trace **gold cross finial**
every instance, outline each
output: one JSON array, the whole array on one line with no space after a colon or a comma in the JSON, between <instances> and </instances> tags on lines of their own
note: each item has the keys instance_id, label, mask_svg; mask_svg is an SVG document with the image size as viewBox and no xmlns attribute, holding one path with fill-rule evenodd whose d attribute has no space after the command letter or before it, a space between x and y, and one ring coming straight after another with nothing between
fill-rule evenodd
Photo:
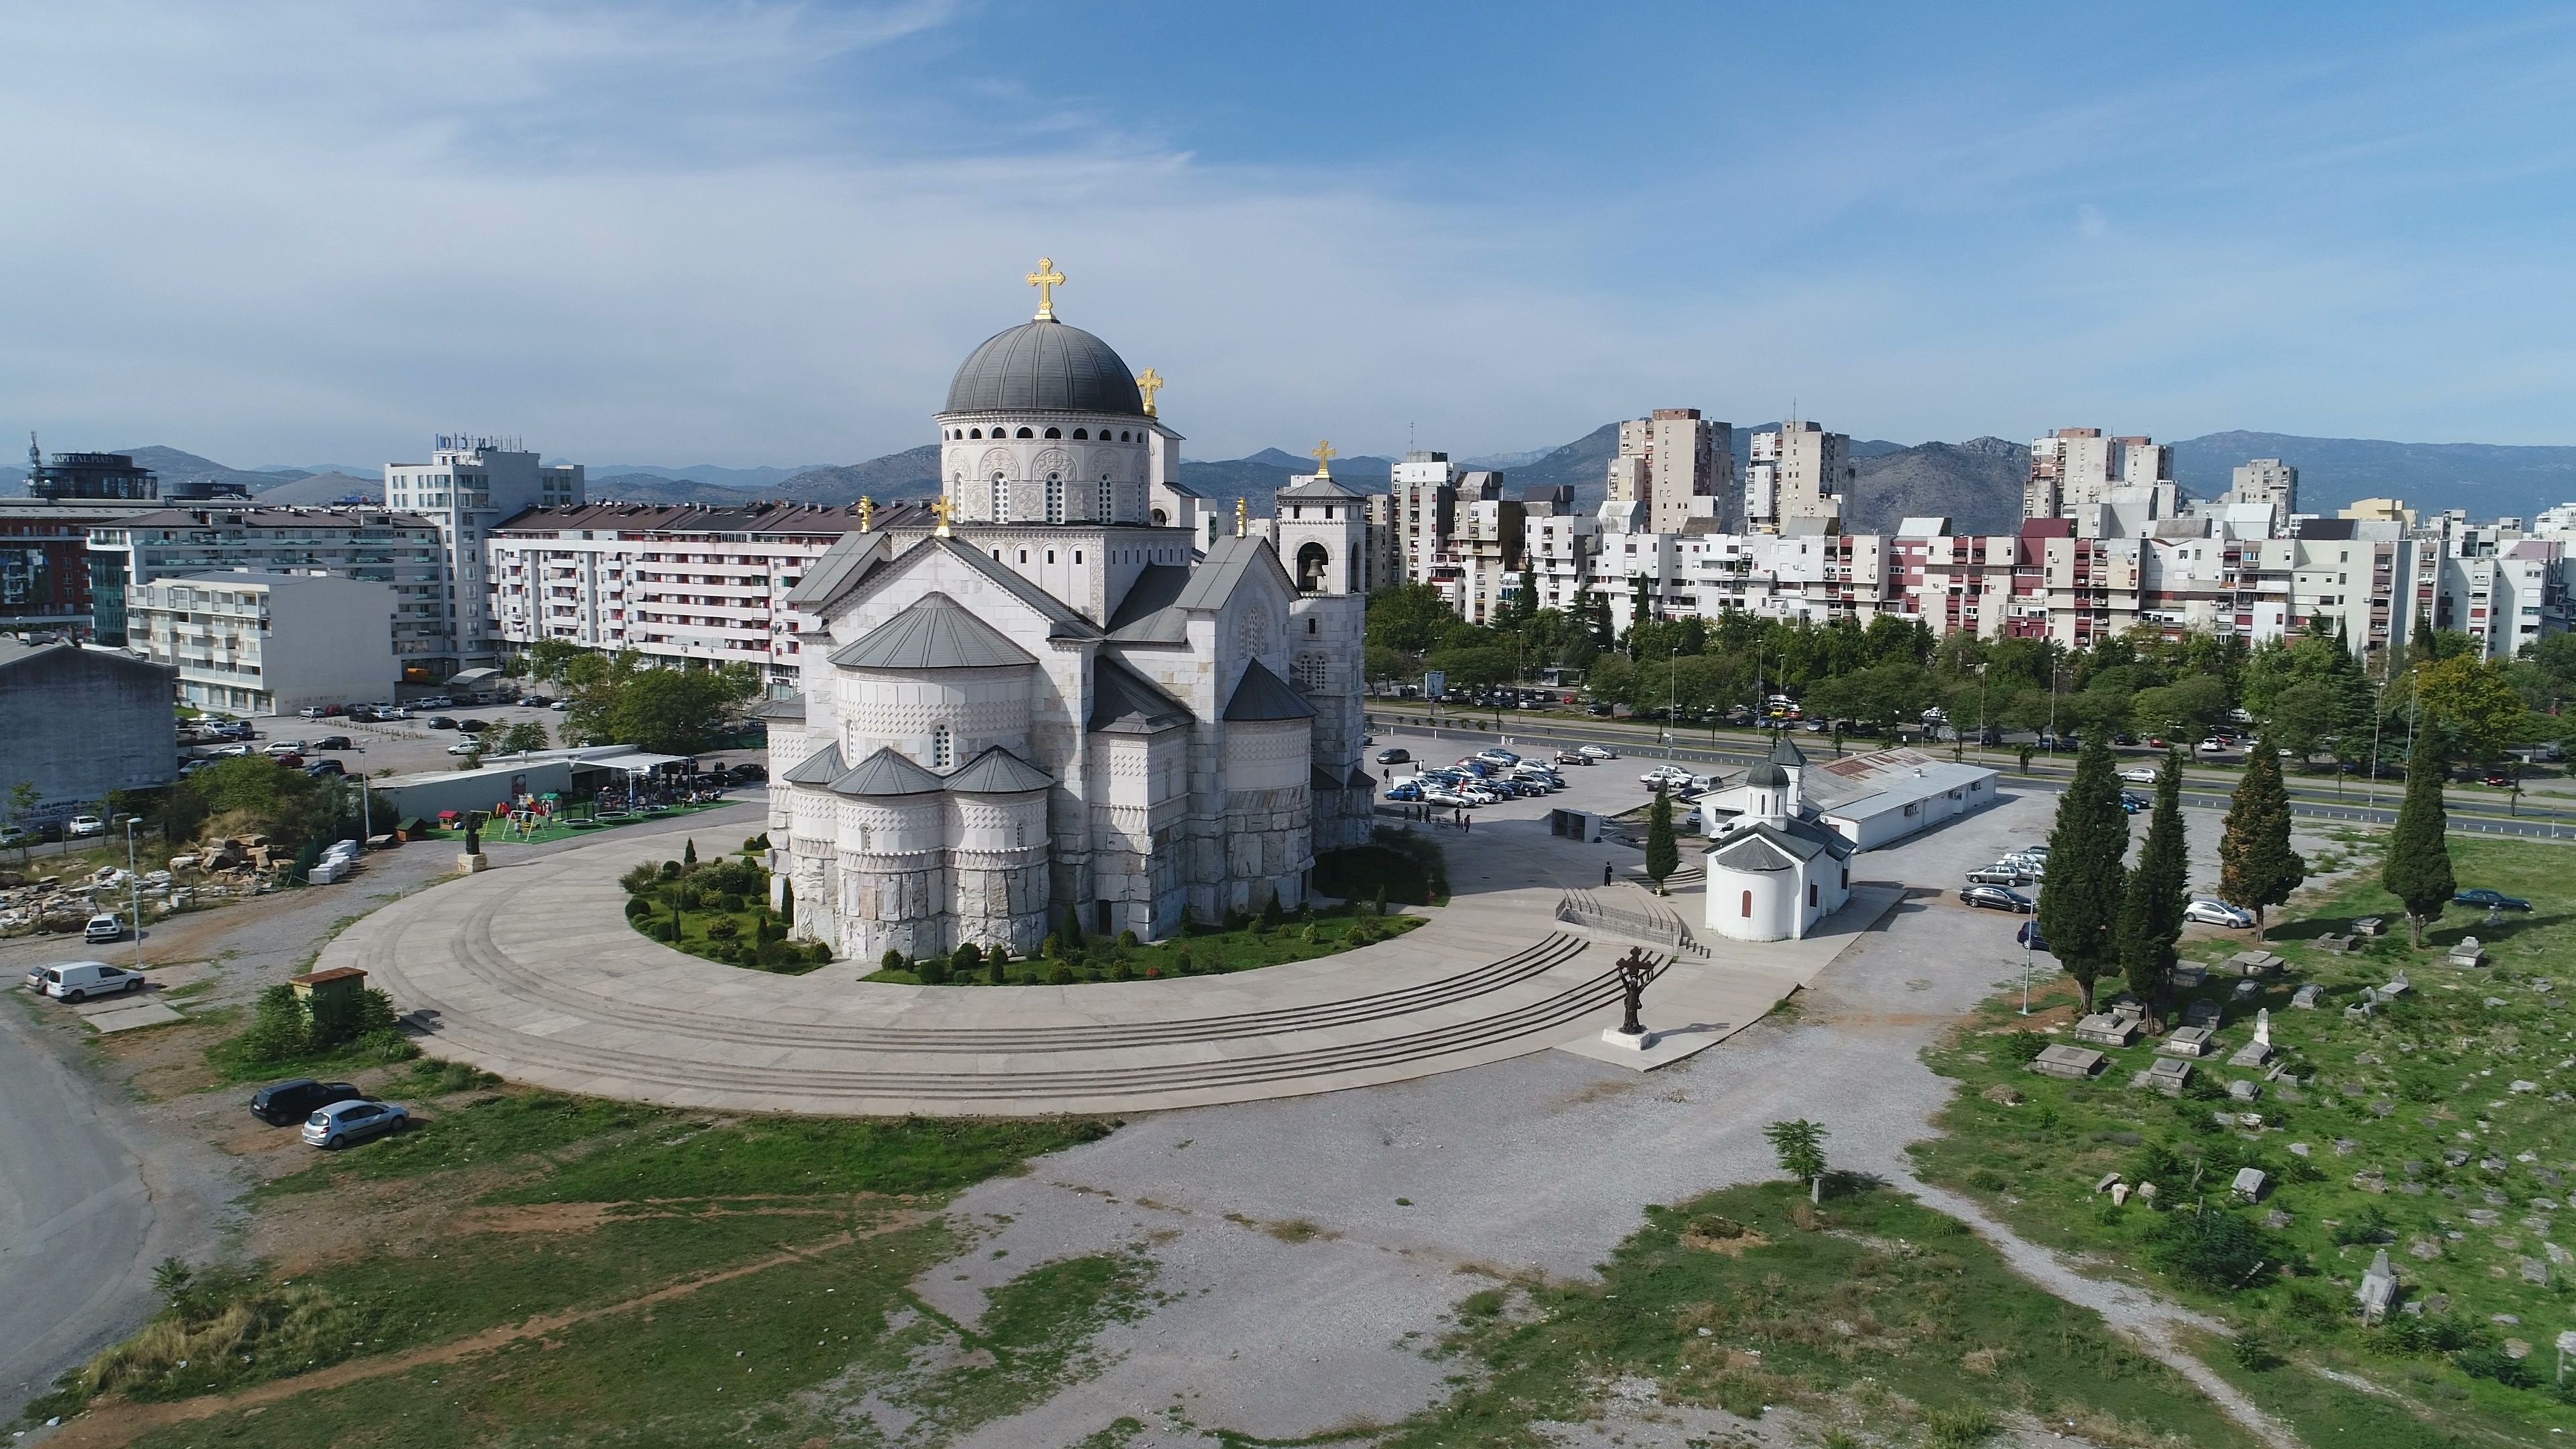
<instances>
[{"instance_id":1,"label":"gold cross finial","mask_svg":"<svg viewBox=\"0 0 2576 1449\"><path fill-rule=\"evenodd\" d=\"M954 507L944 494L932 502L930 506L937 518L936 537L951 537L950 517Z\"/></svg>"},{"instance_id":2,"label":"gold cross finial","mask_svg":"<svg viewBox=\"0 0 2576 1449\"><path fill-rule=\"evenodd\" d=\"M873 505L871 497L863 495L859 501L860 531L864 533L872 531L873 515Z\"/></svg>"},{"instance_id":3,"label":"gold cross finial","mask_svg":"<svg viewBox=\"0 0 2576 1449\"><path fill-rule=\"evenodd\" d=\"M1065 284L1067 278L1056 270L1051 258L1042 257L1036 270L1026 277L1025 282L1041 290L1041 304L1035 316L1036 320L1054 320L1051 295L1053 287Z\"/></svg>"},{"instance_id":4,"label":"gold cross finial","mask_svg":"<svg viewBox=\"0 0 2576 1449\"><path fill-rule=\"evenodd\" d=\"M1145 415L1157 416L1156 396L1166 383L1157 370L1149 366L1136 380L1142 397Z\"/></svg>"},{"instance_id":5,"label":"gold cross finial","mask_svg":"<svg viewBox=\"0 0 2576 1449\"><path fill-rule=\"evenodd\" d=\"M1318 465L1316 476L1322 478L1330 478L1329 463L1332 458L1339 455L1328 441L1320 441L1309 454L1317 459Z\"/></svg>"},{"instance_id":6,"label":"gold cross finial","mask_svg":"<svg viewBox=\"0 0 2576 1449\"><path fill-rule=\"evenodd\" d=\"M1246 498L1238 496L1235 513L1236 529L1236 537L1241 538L1247 536L1248 527Z\"/></svg>"}]
</instances>

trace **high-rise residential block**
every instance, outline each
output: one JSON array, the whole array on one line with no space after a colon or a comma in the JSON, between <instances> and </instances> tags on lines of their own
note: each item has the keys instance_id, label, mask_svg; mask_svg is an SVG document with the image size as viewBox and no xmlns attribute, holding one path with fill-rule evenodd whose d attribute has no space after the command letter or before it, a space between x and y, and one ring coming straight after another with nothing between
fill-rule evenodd
<instances>
[{"instance_id":1,"label":"high-rise residential block","mask_svg":"<svg viewBox=\"0 0 2576 1449\"><path fill-rule=\"evenodd\" d=\"M1787 520L1835 520L1843 517L1857 481L1848 435L1826 431L1817 424L1792 419L1775 429L1753 433L1750 442L1750 456L1744 487L1746 526L1758 531L1778 532Z\"/></svg>"},{"instance_id":2,"label":"high-rise residential block","mask_svg":"<svg viewBox=\"0 0 2576 1449\"><path fill-rule=\"evenodd\" d=\"M491 437L437 436L429 463L385 464L387 505L430 518L439 530L446 571L443 625L453 647L457 669L498 664L503 646L491 608L491 582L486 572L484 541L499 523L532 508L576 506L585 500L585 469L577 464L544 465L537 453Z\"/></svg>"},{"instance_id":3,"label":"high-rise residential block","mask_svg":"<svg viewBox=\"0 0 2576 1449\"><path fill-rule=\"evenodd\" d=\"M2277 458L2252 459L2234 469L2230 501L2240 503L2263 503L2272 505L2284 520L2297 509L2298 469Z\"/></svg>"},{"instance_id":4,"label":"high-rise residential block","mask_svg":"<svg viewBox=\"0 0 2576 1449\"><path fill-rule=\"evenodd\" d=\"M179 698L192 706L247 716L279 715L310 707L390 697L398 675L392 635L396 596L391 585L325 574L231 570L178 574L136 586L128 599L130 647L177 672Z\"/></svg>"}]
</instances>

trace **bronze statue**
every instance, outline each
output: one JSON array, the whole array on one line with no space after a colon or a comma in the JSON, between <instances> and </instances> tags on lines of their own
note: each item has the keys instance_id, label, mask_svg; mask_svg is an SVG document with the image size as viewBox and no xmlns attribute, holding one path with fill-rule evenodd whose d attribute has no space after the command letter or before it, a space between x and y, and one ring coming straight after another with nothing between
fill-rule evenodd
<instances>
[{"instance_id":1,"label":"bronze statue","mask_svg":"<svg viewBox=\"0 0 2576 1449\"><path fill-rule=\"evenodd\" d=\"M1624 995L1624 1021L1618 1032L1623 1035L1636 1036L1645 1034L1639 1018L1643 990L1654 974L1654 961L1641 947L1633 949L1615 965Z\"/></svg>"},{"instance_id":2,"label":"bronze statue","mask_svg":"<svg viewBox=\"0 0 2576 1449\"><path fill-rule=\"evenodd\" d=\"M465 818L465 854L470 856L480 854L479 839L479 830L486 818L485 812L469 811Z\"/></svg>"}]
</instances>

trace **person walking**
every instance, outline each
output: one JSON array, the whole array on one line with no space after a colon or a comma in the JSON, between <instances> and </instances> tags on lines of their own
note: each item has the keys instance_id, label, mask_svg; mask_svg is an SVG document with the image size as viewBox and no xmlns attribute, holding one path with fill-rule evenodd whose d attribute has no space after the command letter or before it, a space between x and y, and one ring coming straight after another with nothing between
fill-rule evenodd
<instances>
[{"instance_id":1,"label":"person walking","mask_svg":"<svg viewBox=\"0 0 2576 1449\"><path fill-rule=\"evenodd\" d=\"M1605 861L1603 873L1603 883L1605 887L1614 883L1614 874L1612 865Z\"/></svg>"}]
</instances>

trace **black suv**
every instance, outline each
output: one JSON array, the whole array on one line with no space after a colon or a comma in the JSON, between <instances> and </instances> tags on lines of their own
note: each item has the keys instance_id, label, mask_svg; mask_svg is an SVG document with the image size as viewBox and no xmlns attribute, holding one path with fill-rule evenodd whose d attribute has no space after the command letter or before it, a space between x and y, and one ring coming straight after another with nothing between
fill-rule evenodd
<instances>
[{"instance_id":1,"label":"black suv","mask_svg":"<svg viewBox=\"0 0 2576 1449\"><path fill-rule=\"evenodd\" d=\"M287 1125L303 1121L315 1110L335 1103L363 1098L365 1094L353 1085L345 1082L322 1083L311 1079L295 1079L266 1086L254 1093L249 1102L252 1115L271 1125Z\"/></svg>"}]
</instances>

